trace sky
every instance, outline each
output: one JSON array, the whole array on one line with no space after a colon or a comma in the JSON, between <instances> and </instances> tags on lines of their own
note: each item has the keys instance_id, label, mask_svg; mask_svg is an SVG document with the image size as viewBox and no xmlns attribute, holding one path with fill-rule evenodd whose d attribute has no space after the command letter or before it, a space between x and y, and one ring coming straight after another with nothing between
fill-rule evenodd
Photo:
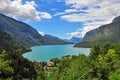
<instances>
[{"instance_id":1,"label":"sky","mask_svg":"<svg viewBox=\"0 0 120 80\"><path fill-rule=\"evenodd\" d=\"M64 39L68 39L72 37L84 37L85 33L89 31L99 27L100 26L112 22L113 18L114 18L120 15L120 0L0 0L0 13L4 14L17 20L22 21L28 24L34 28L42 35L46 34L50 34L58 37Z\"/></svg>"}]
</instances>

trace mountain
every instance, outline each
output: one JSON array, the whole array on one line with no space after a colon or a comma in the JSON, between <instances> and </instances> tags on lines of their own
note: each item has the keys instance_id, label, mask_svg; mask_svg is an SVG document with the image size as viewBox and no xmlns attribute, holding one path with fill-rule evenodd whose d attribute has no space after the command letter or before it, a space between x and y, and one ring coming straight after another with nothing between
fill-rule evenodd
<instances>
[{"instance_id":1,"label":"mountain","mask_svg":"<svg viewBox=\"0 0 120 80\"><path fill-rule=\"evenodd\" d=\"M63 40L55 36L49 35L50 34L46 34L43 36L47 39L45 40L49 40L48 44L70 44L70 43Z\"/></svg>"},{"instance_id":2,"label":"mountain","mask_svg":"<svg viewBox=\"0 0 120 80\"><path fill-rule=\"evenodd\" d=\"M113 22L115 22L120 21L120 16L119 16L115 18L114 17Z\"/></svg>"},{"instance_id":3,"label":"mountain","mask_svg":"<svg viewBox=\"0 0 120 80\"><path fill-rule=\"evenodd\" d=\"M77 43L82 42L83 39L82 38L74 37L70 38L72 39L64 39L65 41L73 43Z\"/></svg>"},{"instance_id":4,"label":"mountain","mask_svg":"<svg viewBox=\"0 0 120 80\"><path fill-rule=\"evenodd\" d=\"M47 34L45 34L44 37L49 38L57 39L58 40L63 40L59 38L58 37Z\"/></svg>"},{"instance_id":5,"label":"mountain","mask_svg":"<svg viewBox=\"0 0 120 80\"><path fill-rule=\"evenodd\" d=\"M41 41L42 43L43 39L43 38L35 29L28 25L22 22L16 20L12 18L6 16L2 14L0 14L0 30L7 32L9 34L13 37L23 42L27 43L31 45L39 45Z\"/></svg>"},{"instance_id":6,"label":"mountain","mask_svg":"<svg viewBox=\"0 0 120 80\"><path fill-rule=\"evenodd\" d=\"M30 47L27 45L23 43L18 41L18 40L12 38L10 35L3 31L0 31L0 52L2 52L2 50L5 50L9 53L13 52L18 53L19 52L24 53L22 52L30 51Z\"/></svg>"},{"instance_id":7,"label":"mountain","mask_svg":"<svg viewBox=\"0 0 120 80\"><path fill-rule=\"evenodd\" d=\"M51 38L47 38L40 35L37 31L38 30L36 30L29 25L26 24L22 22L16 20L12 18L6 16L2 14L0 14L0 30L3 31L7 32L9 34L14 38L20 41L30 45L32 46L36 45L40 45L55 44L65 44L65 42L60 42Z\"/></svg>"},{"instance_id":8,"label":"mountain","mask_svg":"<svg viewBox=\"0 0 120 80\"><path fill-rule=\"evenodd\" d=\"M116 43L114 42L119 42L120 40L120 16L119 16L115 18L114 18L112 22L109 24L104 25L99 27L99 28L92 30L86 33L86 34L83 39L83 42L87 42L94 43L95 41L98 42L102 43L109 42ZM81 43L78 43L80 44L76 44L80 46Z\"/></svg>"},{"instance_id":9,"label":"mountain","mask_svg":"<svg viewBox=\"0 0 120 80\"><path fill-rule=\"evenodd\" d=\"M30 47L29 47L15 39L10 36L10 35L3 31L0 31L0 80L21 80L19 79L23 80L26 79L30 80L32 78L30 77L36 76L36 71L34 67L33 62L29 61L28 59L23 57L22 54L25 52L30 50Z\"/></svg>"}]
</instances>

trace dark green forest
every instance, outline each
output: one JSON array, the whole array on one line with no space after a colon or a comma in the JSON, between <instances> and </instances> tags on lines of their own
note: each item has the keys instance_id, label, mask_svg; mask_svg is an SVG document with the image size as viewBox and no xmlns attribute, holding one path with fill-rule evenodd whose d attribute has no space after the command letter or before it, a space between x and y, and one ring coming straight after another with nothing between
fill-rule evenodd
<instances>
[{"instance_id":1,"label":"dark green forest","mask_svg":"<svg viewBox=\"0 0 120 80\"><path fill-rule=\"evenodd\" d=\"M14 39L8 34L6 32L0 31L0 80L20 80L27 79L29 80L33 78L34 80L36 76L36 73L33 63L27 59L22 57L22 54L25 52L30 51L30 47L26 44L15 39Z\"/></svg>"}]
</instances>

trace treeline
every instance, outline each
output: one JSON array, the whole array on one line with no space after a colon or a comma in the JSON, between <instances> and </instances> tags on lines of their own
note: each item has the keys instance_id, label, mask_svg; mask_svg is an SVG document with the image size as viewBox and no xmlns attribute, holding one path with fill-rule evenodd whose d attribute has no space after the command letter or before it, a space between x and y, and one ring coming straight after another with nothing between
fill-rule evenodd
<instances>
[{"instance_id":1,"label":"treeline","mask_svg":"<svg viewBox=\"0 0 120 80\"><path fill-rule=\"evenodd\" d=\"M26 79L30 80L34 79L35 80L36 78L36 72L34 66L32 62L28 61L29 60L24 58L19 54L15 53L11 53L7 54L5 50L1 52L0 55L0 80L22 80Z\"/></svg>"}]
</instances>

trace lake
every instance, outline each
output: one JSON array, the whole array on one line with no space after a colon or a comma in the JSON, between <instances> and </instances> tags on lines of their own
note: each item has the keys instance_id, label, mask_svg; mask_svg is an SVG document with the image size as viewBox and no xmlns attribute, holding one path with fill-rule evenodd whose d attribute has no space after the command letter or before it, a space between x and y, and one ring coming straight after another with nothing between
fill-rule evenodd
<instances>
[{"instance_id":1,"label":"lake","mask_svg":"<svg viewBox=\"0 0 120 80\"><path fill-rule=\"evenodd\" d=\"M25 53L22 55L26 58L27 58L32 61L48 61L53 58L59 58L63 56L70 55L77 55L82 54L89 55L90 51L90 48L77 48L73 47L73 44L69 44L65 45L47 45L37 46L31 47L32 51L30 52Z\"/></svg>"}]
</instances>

